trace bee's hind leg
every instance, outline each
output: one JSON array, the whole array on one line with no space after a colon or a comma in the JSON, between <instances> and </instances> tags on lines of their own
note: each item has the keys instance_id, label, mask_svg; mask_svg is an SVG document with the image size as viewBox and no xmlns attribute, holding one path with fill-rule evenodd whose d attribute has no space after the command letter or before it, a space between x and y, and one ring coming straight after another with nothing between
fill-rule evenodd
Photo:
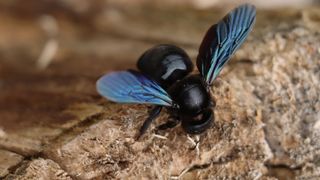
<instances>
[{"instance_id":1,"label":"bee's hind leg","mask_svg":"<svg viewBox=\"0 0 320 180\"><path fill-rule=\"evenodd\" d=\"M139 139L146 131L153 121L154 120L158 117L162 109L162 106L155 106L149 113L149 117L145 120L139 131L138 136L137 135L136 140L140 140Z\"/></svg>"},{"instance_id":2,"label":"bee's hind leg","mask_svg":"<svg viewBox=\"0 0 320 180\"><path fill-rule=\"evenodd\" d=\"M180 120L178 116L171 115L168 121L163 124L159 125L157 128L157 130L164 130L168 129L173 128L180 123Z\"/></svg>"}]
</instances>

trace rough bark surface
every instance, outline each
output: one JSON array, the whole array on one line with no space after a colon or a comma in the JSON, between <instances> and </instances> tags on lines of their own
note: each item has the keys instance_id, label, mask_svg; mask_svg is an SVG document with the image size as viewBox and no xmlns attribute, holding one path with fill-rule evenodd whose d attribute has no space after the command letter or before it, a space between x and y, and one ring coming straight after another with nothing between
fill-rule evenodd
<instances>
[{"instance_id":1,"label":"rough bark surface","mask_svg":"<svg viewBox=\"0 0 320 180\"><path fill-rule=\"evenodd\" d=\"M257 22L253 32L222 72L212 88L212 94L217 104L215 108L215 121L213 127L199 136L187 136L180 126L164 131L156 131L156 127L169 119L165 110L139 142L134 139L146 116L150 107L143 105L128 105L112 103L99 96L95 89L95 81L104 73L120 69L135 68L136 59L147 49L159 43L172 43L184 48L194 61L197 54L197 49L205 30L225 14L228 10L197 10L190 7L158 7L150 5L125 7L120 3L107 3L99 0L95 0L95 4L88 4L83 1L51 1L40 3L32 0L28 6L17 3L0 3L0 21L6 24L0 28L0 178L9 179L154 179L286 179L320 179L320 8L316 7L299 10L289 9L269 12L258 10ZM50 52L42 55L46 51Z\"/></svg>"}]
</instances>

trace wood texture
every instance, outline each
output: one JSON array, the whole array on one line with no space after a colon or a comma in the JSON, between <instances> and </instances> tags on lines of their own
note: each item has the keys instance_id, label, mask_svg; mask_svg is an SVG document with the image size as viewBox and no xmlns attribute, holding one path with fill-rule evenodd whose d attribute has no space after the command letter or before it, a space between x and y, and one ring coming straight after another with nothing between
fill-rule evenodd
<instances>
[{"instance_id":1,"label":"wood texture","mask_svg":"<svg viewBox=\"0 0 320 180\"><path fill-rule=\"evenodd\" d=\"M257 22L251 35L222 72L212 88L214 98L217 102L215 113L216 120L214 126L204 134L188 137L180 126L167 131L156 132L155 127L168 119L168 115L164 112L142 139L136 142L134 138L145 118L149 107L144 105L124 105L112 103L99 96L95 89L95 83L99 76L107 72L135 67L136 61L145 50L159 43L172 43L185 49L194 61L203 35L209 27L225 14L227 10L198 10L191 7L169 6L159 7L149 4L141 6L125 6L120 3L108 3L98 0L91 4L65 1L30 1L28 5L19 0L14 3L0 2L0 88L0 178L11 179L127 179L131 178L160 179L180 178L185 179L232 179L284 179L288 178L315 179L319 178L320 136L320 34L319 7L310 7L300 10L291 9L268 11L258 10Z\"/></svg>"}]
</instances>

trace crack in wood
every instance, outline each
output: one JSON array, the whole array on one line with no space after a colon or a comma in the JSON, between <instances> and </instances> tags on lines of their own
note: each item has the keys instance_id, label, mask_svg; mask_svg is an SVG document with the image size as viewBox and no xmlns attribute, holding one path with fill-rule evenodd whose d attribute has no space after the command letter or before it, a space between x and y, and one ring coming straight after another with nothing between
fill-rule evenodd
<instances>
[{"instance_id":1,"label":"crack in wood","mask_svg":"<svg viewBox=\"0 0 320 180\"><path fill-rule=\"evenodd\" d=\"M36 159L41 158L50 160L57 164L59 167L69 175L71 175L63 165L56 161L44 152L52 146L55 146L59 141L67 136L74 136L78 135L77 132L82 131L86 128L87 128L91 125L96 123L101 120L103 116L103 112L100 112L89 116L82 121L76 125L63 131L61 134L48 142L47 145L44 145L43 150L35 154L29 156L25 156L19 153L9 150L7 151L13 152L20 155L24 157L21 162L20 162L16 165L9 168L9 173L3 178L6 179L11 179L8 177L12 176L18 172L16 172L19 168L23 167L18 171L21 171L17 174L19 174L23 173L31 162Z\"/></svg>"}]
</instances>

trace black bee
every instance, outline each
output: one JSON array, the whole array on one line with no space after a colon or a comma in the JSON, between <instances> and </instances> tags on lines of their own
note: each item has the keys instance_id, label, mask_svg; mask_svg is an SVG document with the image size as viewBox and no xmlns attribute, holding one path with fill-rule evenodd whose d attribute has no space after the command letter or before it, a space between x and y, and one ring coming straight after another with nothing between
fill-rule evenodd
<instances>
[{"instance_id":1,"label":"black bee","mask_svg":"<svg viewBox=\"0 0 320 180\"><path fill-rule=\"evenodd\" d=\"M122 103L130 103L151 104L156 105L151 111L149 116L145 121L141 128L139 137L143 134L154 119L160 114L162 107L166 107L169 111L176 121L172 122L170 121L158 128L163 129L174 126L180 121L183 128L188 134L196 134L201 133L210 127L214 119L214 114L212 110L215 104L210 96L210 87L224 66L228 61L233 53L237 50L247 37L252 28L255 21L256 11L254 5L244 4L234 9L216 24L210 27L205 36L200 46L196 64L200 74L194 74L188 75L193 71L193 66L192 62L186 53L182 49L172 45L158 45L146 51L139 59L137 65L140 72L131 70L110 73L103 76L97 81L97 90L103 96L112 101Z\"/></svg>"}]
</instances>

